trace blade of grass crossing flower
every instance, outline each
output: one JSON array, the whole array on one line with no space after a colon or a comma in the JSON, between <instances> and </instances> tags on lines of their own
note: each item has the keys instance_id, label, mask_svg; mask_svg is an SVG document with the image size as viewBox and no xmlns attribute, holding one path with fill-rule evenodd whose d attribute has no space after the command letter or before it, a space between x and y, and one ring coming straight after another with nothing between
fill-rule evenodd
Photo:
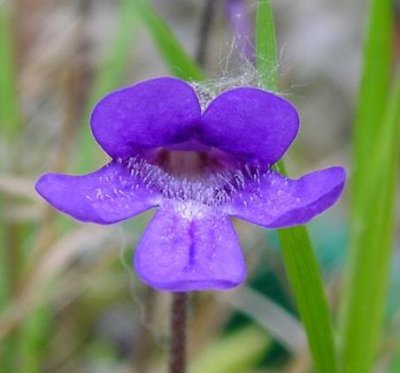
<instances>
[{"instance_id":1,"label":"blade of grass crossing flower","mask_svg":"<svg viewBox=\"0 0 400 373\"><path fill-rule=\"evenodd\" d=\"M337 371L333 332L329 311L317 262L309 235L305 226L278 230L285 265L289 281L294 293L301 318L304 324L316 371L325 373ZM256 44L257 67L259 71L261 82L266 89L277 91L277 58L274 20L270 0L260 0L257 13ZM277 169L283 174L287 174L283 160L277 164Z\"/></svg>"},{"instance_id":2,"label":"blade of grass crossing flower","mask_svg":"<svg viewBox=\"0 0 400 373\"><path fill-rule=\"evenodd\" d=\"M147 28L161 56L173 74L185 80L195 80L200 81L205 79L205 75L194 60L190 56L183 47L166 22L157 12L148 0L132 0L136 5L139 18Z\"/></svg>"},{"instance_id":3,"label":"blade of grass crossing flower","mask_svg":"<svg viewBox=\"0 0 400 373\"><path fill-rule=\"evenodd\" d=\"M82 120L82 130L79 135L77 155L73 162L75 171L80 172L85 172L96 165L95 161L99 153L94 145L92 136L88 126L89 117L93 106L103 95L112 90L117 88L122 84L124 72L128 64L131 47L134 37L134 29L137 25L133 21L136 16L136 7L133 0L121 0L120 7L119 18L116 33L109 46L106 57L97 70L95 76L89 95Z\"/></svg>"},{"instance_id":4,"label":"blade of grass crossing flower","mask_svg":"<svg viewBox=\"0 0 400 373\"><path fill-rule=\"evenodd\" d=\"M277 79L278 75L277 66L277 51L275 27L272 8L269 0L260 0L257 13L256 32L256 62L260 81L263 87L270 90L275 91L277 90Z\"/></svg>"},{"instance_id":5,"label":"blade of grass crossing flower","mask_svg":"<svg viewBox=\"0 0 400 373\"><path fill-rule=\"evenodd\" d=\"M371 0L369 21L369 25L366 37L364 51L364 64L359 95L354 132L354 173L352 183L352 209L355 214L360 205L360 196L367 191L369 184L365 182L365 177L368 177L369 169L368 164L370 157L370 151L374 146L375 136L379 131L388 98L392 56L393 34L393 12L391 0Z\"/></svg>"},{"instance_id":6,"label":"blade of grass crossing flower","mask_svg":"<svg viewBox=\"0 0 400 373\"><path fill-rule=\"evenodd\" d=\"M375 140L376 146L371 150L369 166L370 172L368 193L363 201L363 208L362 213L359 217L360 221L359 231L352 234L351 248L353 255L350 269L343 324L343 346L341 358L343 372L370 372L377 352L380 331L384 314L390 267L390 261L393 244L396 186L398 163L400 152L400 74L395 85L379 135Z\"/></svg>"}]
</instances>

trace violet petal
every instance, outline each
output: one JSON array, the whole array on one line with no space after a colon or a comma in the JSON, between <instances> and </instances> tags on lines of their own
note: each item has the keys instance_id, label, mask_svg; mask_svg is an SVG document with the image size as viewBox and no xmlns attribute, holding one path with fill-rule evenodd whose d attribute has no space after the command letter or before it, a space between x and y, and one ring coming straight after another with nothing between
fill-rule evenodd
<instances>
[{"instance_id":1,"label":"violet petal","mask_svg":"<svg viewBox=\"0 0 400 373\"><path fill-rule=\"evenodd\" d=\"M50 205L80 221L102 224L111 224L129 218L158 205L160 199L159 195L149 191L140 180L131 175L127 168L118 162L114 161L102 168L92 173L81 176L75 176L49 173L42 176L36 184L36 190Z\"/></svg>"},{"instance_id":2,"label":"violet petal","mask_svg":"<svg viewBox=\"0 0 400 373\"><path fill-rule=\"evenodd\" d=\"M136 155L141 150L155 147L171 145L189 140L192 134L193 126L199 123L201 111L197 97L191 86L185 82L175 78L166 77L148 80L127 88L116 91L103 98L94 108L91 118L91 125L94 137L104 150L113 158L124 158Z\"/></svg>"},{"instance_id":3,"label":"violet petal","mask_svg":"<svg viewBox=\"0 0 400 373\"><path fill-rule=\"evenodd\" d=\"M345 170L340 167L333 167L310 173L297 180L288 179L273 171L260 175L259 179L248 182L243 191L237 193L234 198L223 210L228 214L268 228L280 228L307 223L311 219L334 204L342 192L346 177Z\"/></svg>"},{"instance_id":4,"label":"violet petal","mask_svg":"<svg viewBox=\"0 0 400 373\"><path fill-rule=\"evenodd\" d=\"M299 125L299 118L296 110L293 105L286 100L272 93L255 88L237 88L225 92L218 96L209 106L203 116L201 130L201 139L206 144L234 154L249 161L258 160L264 163L272 164L279 160L296 136Z\"/></svg>"},{"instance_id":5,"label":"violet petal","mask_svg":"<svg viewBox=\"0 0 400 373\"><path fill-rule=\"evenodd\" d=\"M157 289L170 291L221 290L231 288L238 285L244 280L246 273L245 264L236 234L230 221L227 216L206 213L193 217L184 217L192 207L182 205L183 210L178 213L172 208L161 208L156 214L145 231L137 247L134 260L137 273L144 282Z\"/></svg>"}]
</instances>

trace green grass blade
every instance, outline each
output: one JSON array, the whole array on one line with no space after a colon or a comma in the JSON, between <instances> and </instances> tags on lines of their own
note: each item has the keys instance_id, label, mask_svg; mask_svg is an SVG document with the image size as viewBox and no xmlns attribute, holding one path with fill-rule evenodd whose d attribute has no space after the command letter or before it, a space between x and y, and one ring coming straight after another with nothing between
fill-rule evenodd
<instances>
[{"instance_id":1,"label":"green grass blade","mask_svg":"<svg viewBox=\"0 0 400 373\"><path fill-rule=\"evenodd\" d=\"M341 357L343 373L358 372L370 372L377 352L380 332L385 309L390 267L390 261L393 245L396 185L400 143L400 75L394 89L381 127L375 138L375 146L370 149L369 165L368 192L365 196L362 213L358 217L359 230L353 232L351 246L353 256L350 269L343 324L343 348Z\"/></svg>"},{"instance_id":2,"label":"green grass blade","mask_svg":"<svg viewBox=\"0 0 400 373\"><path fill-rule=\"evenodd\" d=\"M360 89L354 133L354 172L351 185L351 232L350 259L341 317L341 360L343 364L343 372L370 372L376 353L384 310L387 288L390 256L393 242L393 209L395 194L395 179L398 156L399 121L400 83L396 83L391 99L388 105L392 52L393 26L393 5L391 0L371 0L369 22L364 50L364 65Z\"/></svg>"},{"instance_id":3,"label":"green grass blade","mask_svg":"<svg viewBox=\"0 0 400 373\"><path fill-rule=\"evenodd\" d=\"M273 91L277 91L278 72L277 69L277 49L275 27L272 7L269 0L260 0L257 13L256 32L256 62L260 81L263 87Z\"/></svg>"},{"instance_id":4,"label":"green grass blade","mask_svg":"<svg viewBox=\"0 0 400 373\"><path fill-rule=\"evenodd\" d=\"M13 47L11 39L11 24L10 17L11 15L5 4L0 4L0 89L0 131L6 138L11 140L18 136L21 125L21 119L17 96L16 73L14 67L14 62Z\"/></svg>"},{"instance_id":5,"label":"green grass blade","mask_svg":"<svg viewBox=\"0 0 400 373\"><path fill-rule=\"evenodd\" d=\"M317 262L306 226L284 229L278 231L283 256L288 278L296 299L298 310L305 328L316 371L325 373L337 371L333 332L329 311ZM258 69L260 73L261 82L266 89L277 90L277 78L270 78L276 74L277 64L277 57L274 21L270 0L260 0L257 15L256 41ZM286 174L286 169L282 160L276 166L281 173Z\"/></svg>"},{"instance_id":6,"label":"green grass blade","mask_svg":"<svg viewBox=\"0 0 400 373\"><path fill-rule=\"evenodd\" d=\"M120 5L120 12L116 33L109 47L106 57L102 62L96 72L84 113L82 123L82 129L79 135L77 150L77 156L74 162L74 167L77 172L86 172L96 165L96 160L100 154L95 144L88 124L91 110L95 103L103 96L110 91L118 88L123 82L124 73L129 61L129 55L132 50L131 46L135 36L134 29L136 25L134 21L136 17L137 10L133 0L121 0Z\"/></svg>"},{"instance_id":7,"label":"green grass blade","mask_svg":"<svg viewBox=\"0 0 400 373\"><path fill-rule=\"evenodd\" d=\"M287 274L296 299L298 310L305 328L310 348L314 361L314 367L317 372L337 372L336 360L332 327L329 312L318 265L307 229L303 226L292 228L278 230L279 237Z\"/></svg>"},{"instance_id":8,"label":"green grass blade","mask_svg":"<svg viewBox=\"0 0 400 373\"><path fill-rule=\"evenodd\" d=\"M172 73L176 76L186 80L200 81L205 79L205 75L194 60L190 56L183 47L172 31L169 26L161 16L157 12L151 4L149 0L133 0L137 7L138 15L147 28L160 54Z\"/></svg>"},{"instance_id":9,"label":"green grass blade","mask_svg":"<svg viewBox=\"0 0 400 373\"><path fill-rule=\"evenodd\" d=\"M357 209L362 208L360 194L368 188L365 177L368 177L368 167L363 167L370 158L370 151L374 146L375 136L379 129L386 107L389 91L389 84L391 71L391 67L393 38L393 12L391 0L371 0L369 25L366 37L364 51L364 64L357 108L354 132L354 173L352 183L352 198L353 202L351 206L353 213L357 214Z\"/></svg>"}]
</instances>

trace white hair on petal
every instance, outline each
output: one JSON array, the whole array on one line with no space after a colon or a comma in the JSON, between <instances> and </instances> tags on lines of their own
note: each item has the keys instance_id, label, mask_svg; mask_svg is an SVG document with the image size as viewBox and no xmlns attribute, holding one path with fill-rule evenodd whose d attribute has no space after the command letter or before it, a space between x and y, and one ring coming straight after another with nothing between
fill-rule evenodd
<instances>
[{"instance_id":1,"label":"white hair on petal","mask_svg":"<svg viewBox=\"0 0 400 373\"><path fill-rule=\"evenodd\" d=\"M253 62L248 59L245 55L233 56L233 51L235 48L235 41L233 41L230 50L231 48L232 53L229 53L225 58L221 60L220 65L221 76L217 78L213 78L202 82L195 81L190 83L198 95L202 110L204 110L212 100L222 92L231 89L241 87L248 87L263 88L262 81L272 81L274 76L278 73L279 65L278 63L273 70L265 73L260 73Z\"/></svg>"},{"instance_id":2,"label":"white hair on petal","mask_svg":"<svg viewBox=\"0 0 400 373\"><path fill-rule=\"evenodd\" d=\"M101 190L96 192L95 198L101 200L114 198L117 195L123 195L129 197L129 193L134 192L140 187L144 187L153 192L160 193L165 199L172 200L179 202L186 202L191 201L208 206L216 206L224 204L233 198L236 194L244 189L246 185L246 180L258 180L260 177L260 171L256 165L244 165L238 169L227 169L199 174L195 179L182 176L172 175L157 165L149 163L145 159L137 157L125 159L118 159L117 162L127 169L132 177L132 180L128 181L123 177L118 180L119 185L122 185L123 190L114 192L113 196L103 194Z\"/></svg>"}]
</instances>

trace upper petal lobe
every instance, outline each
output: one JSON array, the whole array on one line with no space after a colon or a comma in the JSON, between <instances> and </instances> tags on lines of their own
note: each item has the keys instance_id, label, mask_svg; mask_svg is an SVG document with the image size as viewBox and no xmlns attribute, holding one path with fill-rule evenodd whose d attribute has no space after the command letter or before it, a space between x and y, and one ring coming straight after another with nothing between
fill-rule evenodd
<instances>
[{"instance_id":1,"label":"upper petal lobe","mask_svg":"<svg viewBox=\"0 0 400 373\"><path fill-rule=\"evenodd\" d=\"M245 263L239 245L238 238L228 217L213 212L189 218L191 206L182 206L183 210L178 212L171 208L161 208L156 214L145 231L137 247L134 260L137 273L144 282L151 286L161 290L175 291L212 290L219 290L231 288L241 283L246 275Z\"/></svg>"},{"instance_id":2,"label":"upper petal lobe","mask_svg":"<svg viewBox=\"0 0 400 373\"><path fill-rule=\"evenodd\" d=\"M111 224L131 217L159 204L160 196L147 189L140 179L136 177L121 163L114 161L99 170L83 176L74 176L59 174L44 174L36 184L36 190L52 206L80 221L102 224Z\"/></svg>"},{"instance_id":3,"label":"upper petal lobe","mask_svg":"<svg viewBox=\"0 0 400 373\"><path fill-rule=\"evenodd\" d=\"M203 116L201 130L201 140L206 144L236 155L248 161L258 160L262 163L272 164L279 160L296 136L299 126L299 118L296 110L293 105L286 100L274 94L255 88L237 88L224 92L212 101Z\"/></svg>"},{"instance_id":4,"label":"upper petal lobe","mask_svg":"<svg viewBox=\"0 0 400 373\"><path fill-rule=\"evenodd\" d=\"M272 171L261 175L259 179L248 182L243 191L238 192L230 203L225 208L225 212L231 215L268 228L279 228L302 224L306 223L318 214L324 211L335 203L343 189L346 176L344 169L340 167L333 167L310 173L297 180L292 180Z\"/></svg>"},{"instance_id":5,"label":"upper petal lobe","mask_svg":"<svg viewBox=\"0 0 400 373\"><path fill-rule=\"evenodd\" d=\"M148 80L129 87L111 93L102 99L94 108L91 119L91 125L94 137L104 150L113 158L124 158L136 155L139 151L157 147L172 145L190 140L192 133L193 127L199 123L201 115L200 105L192 87L184 81L174 78L165 77Z\"/></svg>"}]
</instances>

